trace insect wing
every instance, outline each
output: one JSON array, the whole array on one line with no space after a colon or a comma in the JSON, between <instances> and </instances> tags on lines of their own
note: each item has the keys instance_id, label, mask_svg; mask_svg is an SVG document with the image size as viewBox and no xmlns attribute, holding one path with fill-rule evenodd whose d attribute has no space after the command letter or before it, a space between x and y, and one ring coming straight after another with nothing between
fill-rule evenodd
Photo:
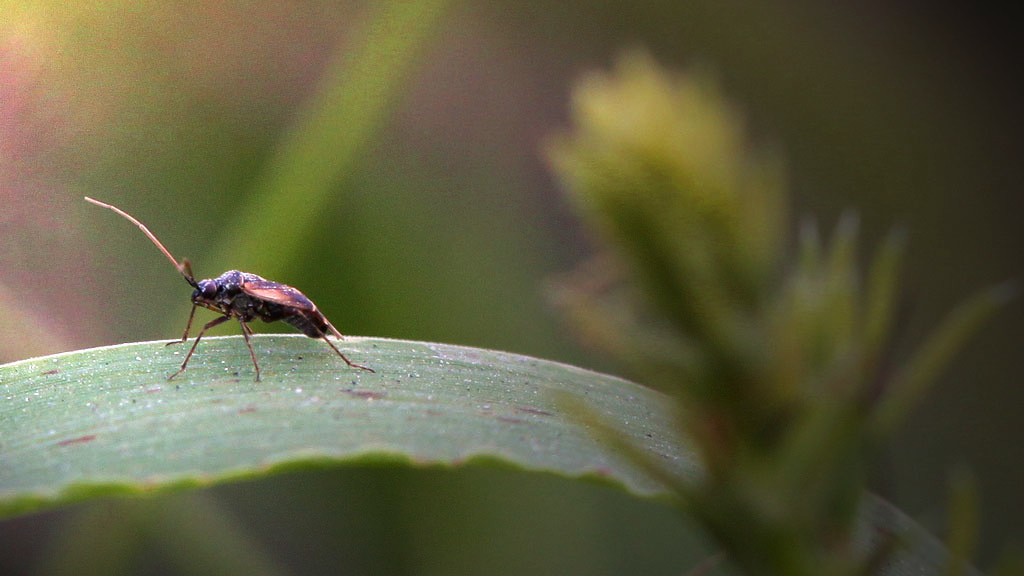
<instances>
[{"instance_id":1,"label":"insect wing","mask_svg":"<svg viewBox=\"0 0 1024 576\"><path fill-rule=\"evenodd\" d=\"M243 282L241 288L247 294L258 299L305 311L315 311L316 307L309 299L298 290L289 286L266 280Z\"/></svg>"}]
</instances>

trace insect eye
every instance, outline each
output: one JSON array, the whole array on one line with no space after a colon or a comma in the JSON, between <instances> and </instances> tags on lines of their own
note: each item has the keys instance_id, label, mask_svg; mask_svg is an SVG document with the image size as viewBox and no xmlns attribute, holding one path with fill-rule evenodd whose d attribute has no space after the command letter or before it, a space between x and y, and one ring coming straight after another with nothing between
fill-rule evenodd
<instances>
[{"instance_id":1,"label":"insect eye","mask_svg":"<svg viewBox=\"0 0 1024 576\"><path fill-rule=\"evenodd\" d=\"M213 282L204 282L200 287L204 298L212 298L216 295L217 291L217 285Z\"/></svg>"}]
</instances>

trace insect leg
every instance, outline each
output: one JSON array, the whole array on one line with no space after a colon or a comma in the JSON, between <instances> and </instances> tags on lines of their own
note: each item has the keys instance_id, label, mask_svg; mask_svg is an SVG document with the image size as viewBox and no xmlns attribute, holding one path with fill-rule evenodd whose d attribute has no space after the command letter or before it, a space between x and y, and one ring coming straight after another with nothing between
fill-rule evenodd
<instances>
[{"instance_id":1,"label":"insect leg","mask_svg":"<svg viewBox=\"0 0 1024 576\"><path fill-rule=\"evenodd\" d=\"M221 316L205 324L201 331L197 336L192 346L186 356L179 370L175 373L168 377L168 381L185 371L188 362L195 350L204 333L209 329L222 323L230 319L230 316Z\"/></svg>"},{"instance_id":2,"label":"insect leg","mask_svg":"<svg viewBox=\"0 0 1024 576\"><path fill-rule=\"evenodd\" d=\"M239 319L245 341L250 353L254 365L256 376L256 381L260 381L260 369L249 337L252 335L252 330L245 321L240 318Z\"/></svg>"},{"instance_id":3,"label":"insect leg","mask_svg":"<svg viewBox=\"0 0 1024 576\"><path fill-rule=\"evenodd\" d=\"M368 371L372 373L376 372L371 368L356 364L352 362L329 340L326 335L320 337L346 362L349 367L357 368Z\"/></svg>"},{"instance_id":4,"label":"insect leg","mask_svg":"<svg viewBox=\"0 0 1024 576\"><path fill-rule=\"evenodd\" d=\"M177 340L166 343L167 346L174 344L183 343L188 340L187 339L197 306L196 304L193 304L184 333L181 340Z\"/></svg>"}]
</instances>

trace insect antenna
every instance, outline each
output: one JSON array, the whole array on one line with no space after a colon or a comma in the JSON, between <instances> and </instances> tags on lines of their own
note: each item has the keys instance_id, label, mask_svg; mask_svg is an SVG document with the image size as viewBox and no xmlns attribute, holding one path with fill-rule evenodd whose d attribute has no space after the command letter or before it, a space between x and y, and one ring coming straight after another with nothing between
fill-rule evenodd
<instances>
[{"instance_id":1,"label":"insect antenna","mask_svg":"<svg viewBox=\"0 0 1024 576\"><path fill-rule=\"evenodd\" d=\"M150 232L146 226L130 215L122 210L112 205L98 201L89 197L85 197L85 200L98 206L107 208L122 216L140 228L146 235L172 263L175 267L184 277L189 284L194 287L199 287L196 282L192 273L190 261L186 258L179 263L154 235Z\"/></svg>"}]
</instances>

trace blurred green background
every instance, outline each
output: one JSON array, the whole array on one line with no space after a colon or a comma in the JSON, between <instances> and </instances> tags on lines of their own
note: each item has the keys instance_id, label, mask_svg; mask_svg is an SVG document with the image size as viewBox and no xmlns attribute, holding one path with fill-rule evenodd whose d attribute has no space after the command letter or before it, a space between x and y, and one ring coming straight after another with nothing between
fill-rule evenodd
<instances>
[{"instance_id":1,"label":"blurred green background","mask_svg":"<svg viewBox=\"0 0 1024 576\"><path fill-rule=\"evenodd\" d=\"M546 136L566 125L569 89L582 72L608 64L622 48L643 47L664 65L711 70L743 111L754 135L785 153L793 186L793 220L814 213L830 228L843 208L859 210L867 246L896 224L911 232L903 320L896 355L904 354L957 302L980 287L1020 275L1024 241L1019 224L1021 107L1019 23L986 4L759 2L312 2L108 2L74 5L0 0L0 361L123 341L176 338L187 319L189 288L135 227L80 200L85 194L116 204L145 222L178 258L189 256L200 278L238 267L303 289L343 333L448 342L519 352L614 372L617 367L579 347L543 299L546 281L587 257L593 247L544 165L539 150ZM161 505L199 510L220 519L280 573L681 574L708 553L670 510L599 487L506 471L367 468L302 473L159 499ZM1024 309L1017 301L975 340L908 423L877 470L873 487L932 530L941 534L947 471L965 464L977 472L982 500L981 566L988 566L1008 542L1024 540L1021 355ZM83 545L96 530L123 535L141 504L91 504L0 522L0 574L58 572L70 562L111 562L125 573L188 573L175 528L145 530L124 544Z\"/></svg>"}]
</instances>

